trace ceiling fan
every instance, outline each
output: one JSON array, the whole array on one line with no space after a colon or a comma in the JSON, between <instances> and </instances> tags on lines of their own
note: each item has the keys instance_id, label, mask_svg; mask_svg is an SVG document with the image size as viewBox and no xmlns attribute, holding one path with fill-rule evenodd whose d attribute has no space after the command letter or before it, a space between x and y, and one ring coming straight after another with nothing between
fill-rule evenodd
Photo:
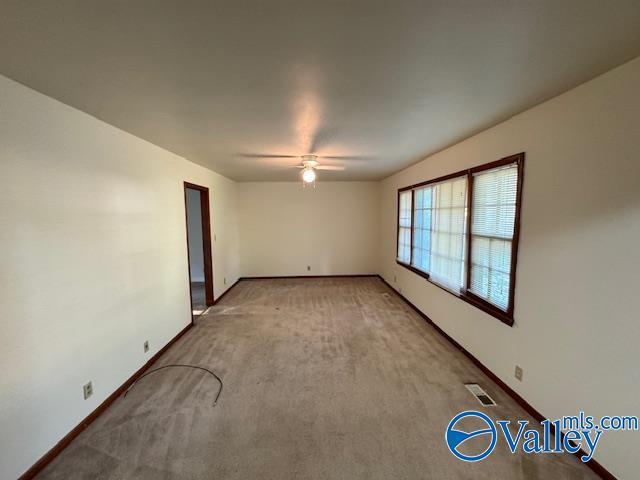
<instances>
[{"instance_id":1,"label":"ceiling fan","mask_svg":"<svg viewBox=\"0 0 640 480\"><path fill-rule=\"evenodd\" d=\"M335 171L341 171L346 170L348 162L356 162L372 160L374 158L368 156L352 155L319 155L315 153L323 149L332 137L332 131L325 128L316 131L307 139L297 142L300 149L309 153L305 155L295 155L251 152L235 154L243 158L259 159L264 164L277 168L297 168L302 170L301 175L302 179L305 184L313 184L316 179L316 170ZM291 159L297 160L292 165Z\"/></svg>"},{"instance_id":2,"label":"ceiling fan","mask_svg":"<svg viewBox=\"0 0 640 480\"><path fill-rule=\"evenodd\" d=\"M318 155L301 155L301 165L296 165L292 167L302 169L302 179L304 183L313 183L316 178L316 170L327 170L340 171L345 170L344 166L321 165L318 161Z\"/></svg>"},{"instance_id":3,"label":"ceiling fan","mask_svg":"<svg viewBox=\"0 0 640 480\"><path fill-rule=\"evenodd\" d=\"M312 184L316 179L316 170L333 171L342 171L346 170L346 166L342 165L333 165L321 164L321 160L344 162L347 161L354 161L367 160L369 157L351 156L331 156L308 154L300 156L290 155L264 154L245 153L238 155L244 158L258 158L274 166L282 168L296 168L302 170L301 175L303 182L307 184ZM295 164L281 162L282 159L286 161L290 159L296 159L300 162Z\"/></svg>"}]
</instances>

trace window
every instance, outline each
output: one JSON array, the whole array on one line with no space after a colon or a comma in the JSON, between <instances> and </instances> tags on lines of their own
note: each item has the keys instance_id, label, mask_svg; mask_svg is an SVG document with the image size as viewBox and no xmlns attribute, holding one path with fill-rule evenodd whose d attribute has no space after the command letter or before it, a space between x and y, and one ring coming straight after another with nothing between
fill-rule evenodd
<instances>
[{"instance_id":1,"label":"window","mask_svg":"<svg viewBox=\"0 0 640 480\"><path fill-rule=\"evenodd\" d=\"M411 247L411 226L412 204L412 192L409 191L399 193L398 206L398 243L397 258L399 262L410 263Z\"/></svg>"},{"instance_id":2,"label":"window","mask_svg":"<svg viewBox=\"0 0 640 480\"><path fill-rule=\"evenodd\" d=\"M466 198L467 180L465 175L454 179L420 188L414 190L415 206L413 212L413 253L411 265L420 270L429 274L431 279L442 286L459 294L463 286L464 264L466 216Z\"/></svg>"},{"instance_id":3,"label":"window","mask_svg":"<svg viewBox=\"0 0 640 480\"><path fill-rule=\"evenodd\" d=\"M495 316L509 325L513 324L516 255L517 251L520 203L524 153L494 162L399 190L398 199L398 241L397 262L472 304Z\"/></svg>"},{"instance_id":4,"label":"window","mask_svg":"<svg viewBox=\"0 0 640 480\"><path fill-rule=\"evenodd\" d=\"M504 167L476 173L472 176L473 188L470 260L471 261L469 291L501 309L506 311L509 306L512 246L515 226L518 170L517 164L512 164Z\"/></svg>"}]
</instances>

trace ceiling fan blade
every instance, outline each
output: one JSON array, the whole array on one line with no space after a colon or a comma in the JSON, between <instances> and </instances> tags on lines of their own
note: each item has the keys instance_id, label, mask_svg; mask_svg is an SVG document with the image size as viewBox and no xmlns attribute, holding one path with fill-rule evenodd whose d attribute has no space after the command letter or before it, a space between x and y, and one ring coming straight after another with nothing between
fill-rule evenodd
<instances>
[{"instance_id":1,"label":"ceiling fan blade","mask_svg":"<svg viewBox=\"0 0 640 480\"><path fill-rule=\"evenodd\" d=\"M285 155L269 154L247 153L241 153L236 155L243 158L299 158L298 156L292 155Z\"/></svg>"},{"instance_id":2,"label":"ceiling fan blade","mask_svg":"<svg viewBox=\"0 0 640 480\"><path fill-rule=\"evenodd\" d=\"M320 165L314 168L321 170L342 171L346 169L346 167L342 166L321 165Z\"/></svg>"},{"instance_id":3,"label":"ceiling fan blade","mask_svg":"<svg viewBox=\"0 0 640 480\"><path fill-rule=\"evenodd\" d=\"M339 160L350 161L362 161L373 160L373 157L363 156L326 156L322 155L318 158L325 159Z\"/></svg>"}]
</instances>

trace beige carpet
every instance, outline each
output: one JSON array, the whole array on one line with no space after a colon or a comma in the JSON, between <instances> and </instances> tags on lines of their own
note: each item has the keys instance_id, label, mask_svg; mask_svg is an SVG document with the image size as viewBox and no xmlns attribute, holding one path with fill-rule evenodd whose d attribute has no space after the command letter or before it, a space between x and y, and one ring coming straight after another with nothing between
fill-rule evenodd
<instances>
[{"instance_id":1,"label":"beige carpet","mask_svg":"<svg viewBox=\"0 0 640 480\"><path fill-rule=\"evenodd\" d=\"M166 369L142 380L125 398L120 398L39 475L38 479L262 479L570 479L597 478L572 455L511 455L502 439L488 459L470 465L453 457L444 443L444 431L452 416L466 409L482 410L495 419L532 419L469 361L377 278L248 280L240 282L218 305L197 320L196 325L155 364L190 363L212 368L225 382L219 404L212 406L219 384L206 372L184 369ZM462 385L470 381L480 383L500 405L483 409Z\"/></svg>"}]
</instances>

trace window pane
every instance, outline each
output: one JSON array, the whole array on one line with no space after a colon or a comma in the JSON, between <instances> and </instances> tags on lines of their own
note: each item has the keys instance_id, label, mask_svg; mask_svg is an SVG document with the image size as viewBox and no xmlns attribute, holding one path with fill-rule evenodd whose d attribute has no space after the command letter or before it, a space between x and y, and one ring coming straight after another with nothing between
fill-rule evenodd
<instances>
[{"instance_id":1,"label":"window pane","mask_svg":"<svg viewBox=\"0 0 640 480\"><path fill-rule=\"evenodd\" d=\"M508 308L510 280L511 250L511 241L497 239L477 238L473 237L472 242L472 260L470 290L475 294L504 310Z\"/></svg>"},{"instance_id":2,"label":"window pane","mask_svg":"<svg viewBox=\"0 0 640 480\"><path fill-rule=\"evenodd\" d=\"M508 274L510 270L512 245L511 241L507 240L478 237L472 238L473 265L478 265L500 271Z\"/></svg>"},{"instance_id":3,"label":"window pane","mask_svg":"<svg viewBox=\"0 0 640 480\"><path fill-rule=\"evenodd\" d=\"M474 176L473 195L473 216L472 235L478 235L495 236L505 238L513 238L515 220L517 181L517 165L479 173Z\"/></svg>"},{"instance_id":4,"label":"window pane","mask_svg":"<svg viewBox=\"0 0 640 480\"><path fill-rule=\"evenodd\" d=\"M431 202L432 189L429 187L415 189L414 194L415 204L413 229L414 239L412 265L421 270L427 272L429 267L429 251L430 231L431 227L429 209Z\"/></svg>"}]
</instances>

